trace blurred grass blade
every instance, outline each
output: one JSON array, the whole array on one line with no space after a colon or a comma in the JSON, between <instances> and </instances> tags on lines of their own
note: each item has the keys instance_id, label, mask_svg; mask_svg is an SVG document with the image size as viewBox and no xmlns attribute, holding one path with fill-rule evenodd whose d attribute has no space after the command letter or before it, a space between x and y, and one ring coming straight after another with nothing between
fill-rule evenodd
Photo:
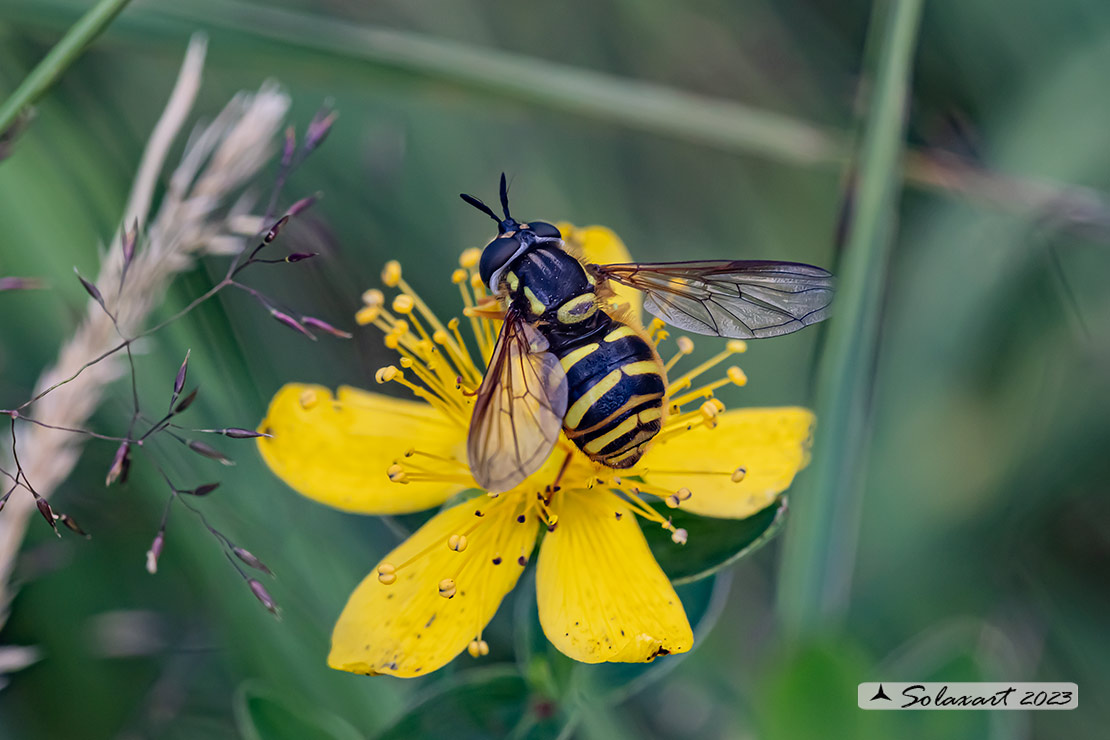
<instances>
[{"instance_id":1,"label":"blurred grass blade","mask_svg":"<svg viewBox=\"0 0 1110 740\"><path fill-rule=\"evenodd\" d=\"M843 163L845 147L840 135L796 118L722 99L693 94L657 84L619 78L558 63L409 32L389 30L321 16L224 0L215 6L219 12L210 12L208 3L157 5L155 12L256 35L329 54L340 54L442 80L454 81L547 108L563 110L729 150L749 151L786 162L832 165Z\"/></svg>"},{"instance_id":2,"label":"blurred grass blade","mask_svg":"<svg viewBox=\"0 0 1110 740\"><path fill-rule=\"evenodd\" d=\"M788 527L779 582L779 610L788 636L812 631L824 618L839 614L845 601L853 562L862 483L859 474L865 454L865 422L879 322L882 287L894 232L902 178L906 110L922 0L877 0L869 34L878 34L874 94L864 125L858 164L856 207L848 229L845 254L840 270L840 284L817 388L818 425L813 465L805 478L809 489L794 497L795 507Z\"/></svg>"},{"instance_id":3,"label":"blurred grass blade","mask_svg":"<svg viewBox=\"0 0 1110 740\"><path fill-rule=\"evenodd\" d=\"M131 0L101 0L80 18L4 102L0 107L0 133L6 131L26 108L35 103Z\"/></svg>"}]
</instances>

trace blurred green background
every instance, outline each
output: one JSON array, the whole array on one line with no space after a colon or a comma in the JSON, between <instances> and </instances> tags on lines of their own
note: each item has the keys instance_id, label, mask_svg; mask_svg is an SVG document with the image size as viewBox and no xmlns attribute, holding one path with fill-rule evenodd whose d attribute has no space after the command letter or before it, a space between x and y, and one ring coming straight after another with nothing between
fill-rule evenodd
<instances>
[{"instance_id":1,"label":"blurred green background","mask_svg":"<svg viewBox=\"0 0 1110 740\"><path fill-rule=\"evenodd\" d=\"M175 469L201 468L224 482L203 508L219 528L272 566L281 622L261 609L198 522L174 515L157 577L142 568L165 498L155 473L139 466L124 490L101 486L115 446L93 443L55 501L95 536L57 540L34 521L15 575L21 586L0 644L38 645L43 657L0 688L0 738L276 738L414 736L570 736L589 738L1096 738L1110 725L1110 498L1110 291L1110 109L1110 5L1100 0L970 0L925 3L906 120L911 163L881 289L878 356L857 368L871 422L844 470L858 469L848 494L831 502L821 562L781 567L795 529L730 569L731 580L686 591L687 604L714 599L696 651L635 672L575 669L546 654L529 627L527 583L506 601L490 632L491 655L412 682L331 672L324 663L331 626L349 591L398 537L385 522L333 512L294 495L265 470L249 442L231 448L239 465L218 472L181 456ZM461 249L485 243L489 224L456 199L461 190L492 199L499 171L512 175L514 214L613 227L639 260L762 257L836 265L849 157L873 87L870 3L785 0L516 3L439 0L228 2L145 0L127 8L39 104L37 117L0 167L0 275L42 276L50 291L0 294L0 407L21 402L74 326L86 299L68 271L96 272L99 245L114 232L143 145L165 102L191 32L207 31L210 49L196 115L211 116L235 93L273 77L289 90L299 131L328 99L341 114L330 139L294 176L286 195L326 194L320 204L283 234L282 249L322 251L323 259L253 275L251 284L345 328L386 259L401 257L409 280L442 315L458 310L448 276ZM190 421L198 426L253 426L276 388L290 380L367 386L386 356L375 330L358 331L354 341L309 344L240 295L227 295L157 335L139 361L140 392L161 399L187 347L201 392ZM1075 712L864 713L854 706L857 682L881 680L1077 681L1083 698ZM753 344L742 360L751 384L723 397L730 406L812 403L824 329ZM90 4L67 0L0 0L0 96L6 96ZM820 573L817 612L799 620L775 596L795 588L798 569ZM218 281L225 263L212 260L174 284L164 316ZM121 384L93 423L106 432L125 426L129 399ZM579 690L550 705L551 676L574 669ZM810 470L792 489L796 507L823 488ZM122 629L149 638L124 656L111 637Z\"/></svg>"}]
</instances>

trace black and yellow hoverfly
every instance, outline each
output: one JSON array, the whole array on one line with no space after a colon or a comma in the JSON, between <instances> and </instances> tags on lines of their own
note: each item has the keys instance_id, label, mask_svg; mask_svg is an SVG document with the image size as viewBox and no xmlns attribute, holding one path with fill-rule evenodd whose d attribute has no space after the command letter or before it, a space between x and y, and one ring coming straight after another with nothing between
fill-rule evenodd
<instances>
[{"instance_id":1,"label":"black and yellow hoverfly","mask_svg":"<svg viewBox=\"0 0 1110 740\"><path fill-rule=\"evenodd\" d=\"M476 398L468 436L468 456L475 481L492 493L508 490L542 467L562 432L595 462L618 470L636 464L664 422L665 369L652 343L641 332L608 312L609 280L643 291L645 309L674 327L699 334L744 339L771 337L790 333L826 318L833 293L833 276L822 268L793 262L725 260L597 265L585 262L564 250L562 235L554 225L541 221L517 222L509 213L506 180L502 173L500 191L503 219L478 198L462 193L462 199L498 222L498 234L483 250L479 265L480 277L504 309L504 322Z\"/></svg>"}]
</instances>

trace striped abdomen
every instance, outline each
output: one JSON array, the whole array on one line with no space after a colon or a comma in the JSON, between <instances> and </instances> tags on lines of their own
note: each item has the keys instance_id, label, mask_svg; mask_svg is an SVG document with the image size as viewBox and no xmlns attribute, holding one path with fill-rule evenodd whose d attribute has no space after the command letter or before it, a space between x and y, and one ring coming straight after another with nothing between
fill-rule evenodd
<instances>
[{"instance_id":1,"label":"striped abdomen","mask_svg":"<svg viewBox=\"0 0 1110 740\"><path fill-rule=\"evenodd\" d=\"M564 430L567 436L594 461L615 468L626 468L635 464L661 429L665 386L663 366L653 346L629 326L604 315L603 322L608 324L607 330L591 332L589 338L553 347L568 377L568 409L564 419Z\"/></svg>"}]
</instances>

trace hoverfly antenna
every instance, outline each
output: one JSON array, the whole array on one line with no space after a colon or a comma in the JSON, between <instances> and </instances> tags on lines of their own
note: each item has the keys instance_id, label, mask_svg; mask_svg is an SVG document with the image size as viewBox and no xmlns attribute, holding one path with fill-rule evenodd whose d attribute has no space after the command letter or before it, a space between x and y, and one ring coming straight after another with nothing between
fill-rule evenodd
<instances>
[{"instance_id":1,"label":"hoverfly antenna","mask_svg":"<svg viewBox=\"0 0 1110 740\"><path fill-rule=\"evenodd\" d=\"M506 174L502 171L500 182L500 199L506 221L511 218L508 205L507 186Z\"/></svg>"},{"instance_id":2,"label":"hoverfly antenna","mask_svg":"<svg viewBox=\"0 0 1110 740\"><path fill-rule=\"evenodd\" d=\"M500 225L501 223L501 218L497 216L495 212L480 200L470 195L461 192L460 196L465 202L489 216Z\"/></svg>"}]
</instances>

